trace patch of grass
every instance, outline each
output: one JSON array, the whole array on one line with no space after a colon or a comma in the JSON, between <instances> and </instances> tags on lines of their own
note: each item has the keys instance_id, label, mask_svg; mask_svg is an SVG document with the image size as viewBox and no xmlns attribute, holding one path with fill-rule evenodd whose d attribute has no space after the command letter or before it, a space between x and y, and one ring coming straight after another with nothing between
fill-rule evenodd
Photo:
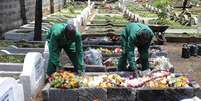
<instances>
[{"instance_id":1,"label":"patch of grass","mask_svg":"<svg viewBox=\"0 0 201 101\"><path fill-rule=\"evenodd\" d=\"M150 18L157 17L157 14L153 13L149 11L141 5L136 5L138 4L134 5L131 3L128 5L128 9L135 14L137 14L142 17L146 17Z\"/></svg>"},{"instance_id":2,"label":"patch of grass","mask_svg":"<svg viewBox=\"0 0 201 101\"><path fill-rule=\"evenodd\" d=\"M172 33L165 33L165 36L168 37L199 37L200 38L201 37L201 33L176 33L178 34Z\"/></svg>"},{"instance_id":3,"label":"patch of grass","mask_svg":"<svg viewBox=\"0 0 201 101\"><path fill-rule=\"evenodd\" d=\"M25 56L23 55L0 55L0 62L3 63L23 63L24 61Z\"/></svg>"},{"instance_id":4,"label":"patch of grass","mask_svg":"<svg viewBox=\"0 0 201 101\"><path fill-rule=\"evenodd\" d=\"M169 25L170 26L169 29L195 29L193 28L198 29L196 28L201 26L201 25L195 25L189 26L183 25L178 22L173 21L168 19L163 20L155 19L156 20L152 20L148 23L153 24Z\"/></svg>"},{"instance_id":5,"label":"patch of grass","mask_svg":"<svg viewBox=\"0 0 201 101\"><path fill-rule=\"evenodd\" d=\"M11 45L14 45L20 48L44 48L44 43L34 43L23 41L15 41L1 40L0 43L0 47L7 47Z\"/></svg>"}]
</instances>

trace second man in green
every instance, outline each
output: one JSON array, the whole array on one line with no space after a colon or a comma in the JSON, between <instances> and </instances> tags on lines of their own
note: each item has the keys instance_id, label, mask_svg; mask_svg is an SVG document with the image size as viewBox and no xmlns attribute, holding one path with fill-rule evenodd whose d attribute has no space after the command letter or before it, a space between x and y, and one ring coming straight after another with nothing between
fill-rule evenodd
<instances>
[{"instance_id":1,"label":"second man in green","mask_svg":"<svg viewBox=\"0 0 201 101\"><path fill-rule=\"evenodd\" d=\"M129 23L122 32L121 34L120 32L120 39L122 50L121 56L118 65L118 70L121 71L128 71L126 70L132 71L136 70L136 64L134 50L136 46L140 55L139 60L142 66L142 70L145 70L149 68L148 57L149 57L148 53L148 49L150 45L151 40L154 35L152 31L147 25L139 23ZM127 66L127 59L129 65L128 69L126 68Z\"/></svg>"}]
</instances>

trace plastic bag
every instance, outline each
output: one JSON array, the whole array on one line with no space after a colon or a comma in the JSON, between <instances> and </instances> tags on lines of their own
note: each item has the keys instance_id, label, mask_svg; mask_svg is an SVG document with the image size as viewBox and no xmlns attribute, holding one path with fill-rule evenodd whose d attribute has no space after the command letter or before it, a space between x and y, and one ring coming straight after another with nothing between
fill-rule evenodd
<instances>
[{"instance_id":1,"label":"plastic bag","mask_svg":"<svg viewBox=\"0 0 201 101\"><path fill-rule=\"evenodd\" d=\"M89 49L89 50L84 52L84 60L86 64L93 65L102 65L102 56L101 52L96 50L97 49Z\"/></svg>"},{"instance_id":2,"label":"plastic bag","mask_svg":"<svg viewBox=\"0 0 201 101\"><path fill-rule=\"evenodd\" d=\"M153 58L152 61L151 65L156 69L162 70L166 70L174 67L173 66L170 62L169 59L163 56L161 57Z\"/></svg>"}]
</instances>

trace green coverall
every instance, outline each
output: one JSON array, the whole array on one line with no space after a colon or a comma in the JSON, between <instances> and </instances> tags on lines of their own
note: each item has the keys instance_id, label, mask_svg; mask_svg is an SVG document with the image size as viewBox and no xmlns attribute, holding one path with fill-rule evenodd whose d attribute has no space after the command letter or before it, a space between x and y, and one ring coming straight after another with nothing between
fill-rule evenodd
<instances>
[{"instance_id":1,"label":"green coverall","mask_svg":"<svg viewBox=\"0 0 201 101\"><path fill-rule=\"evenodd\" d=\"M139 57L142 66L142 70L147 70L145 69L149 68L148 57L149 57L148 53L148 49L153 36L154 36L154 34L150 28L147 25L139 23L129 23L125 28L120 35L121 41L120 39L122 50L121 57L120 57L118 65L118 70L121 71L126 71L127 69L126 67L127 63L127 59L128 59L129 66L129 70L132 71L133 71L137 68L136 67L135 57L134 50L136 46L138 49L139 55L140 53L140 59ZM149 38L148 43L147 43L143 45L139 45L139 41L137 37L142 33L139 32L142 32L145 31L149 33Z\"/></svg>"},{"instance_id":2,"label":"green coverall","mask_svg":"<svg viewBox=\"0 0 201 101\"><path fill-rule=\"evenodd\" d=\"M62 66L59 60L61 49L65 49L64 50L70 59L72 63L74 66L75 72L82 71L83 69L83 63L84 65L83 56L83 48L81 34L79 31L76 31L76 36L75 41L72 41L67 38L64 32L65 26L65 24L64 23L60 23L52 26L47 33L47 38L49 49L49 61L48 65L47 74L50 75L55 72L58 67L59 70Z\"/></svg>"}]
</instances>

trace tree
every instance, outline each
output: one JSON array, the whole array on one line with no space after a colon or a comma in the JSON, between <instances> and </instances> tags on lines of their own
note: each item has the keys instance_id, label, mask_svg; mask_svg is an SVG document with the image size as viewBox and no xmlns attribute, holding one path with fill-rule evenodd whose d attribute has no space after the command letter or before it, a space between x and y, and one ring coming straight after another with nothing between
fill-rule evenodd
<instances>
[{"instance_id":1,"label":"tree","mask_svg":"<svg viewBox=\"0 0 201 101\"><path fill-rule=\"evenodd\" d=\"M34 35L34 41L41 41L42 39L42 0L36 0L35 13L35 20Z\"/></svg>"},{"instance_id":2,"label":"tree","mask_svg":"<svg viewBox=\"0 0 201 101\"><path fill-rule=\"evenodd\" d=\"M187 7L188 0L184 0L183 3L183 10L186 10L186 5Z\"/></svg>"},{"instance_id":3,"label":"tree","mask_svg":"<svg viewBox=\"0 0 201 101\"><path fill-rule=\"evenodd\" d=\"M28 23L27 20L26 13L25 0L20 0L21 13L21 17L23 22L23 24L27 24Z\"/></svg>"}]
</instances>

